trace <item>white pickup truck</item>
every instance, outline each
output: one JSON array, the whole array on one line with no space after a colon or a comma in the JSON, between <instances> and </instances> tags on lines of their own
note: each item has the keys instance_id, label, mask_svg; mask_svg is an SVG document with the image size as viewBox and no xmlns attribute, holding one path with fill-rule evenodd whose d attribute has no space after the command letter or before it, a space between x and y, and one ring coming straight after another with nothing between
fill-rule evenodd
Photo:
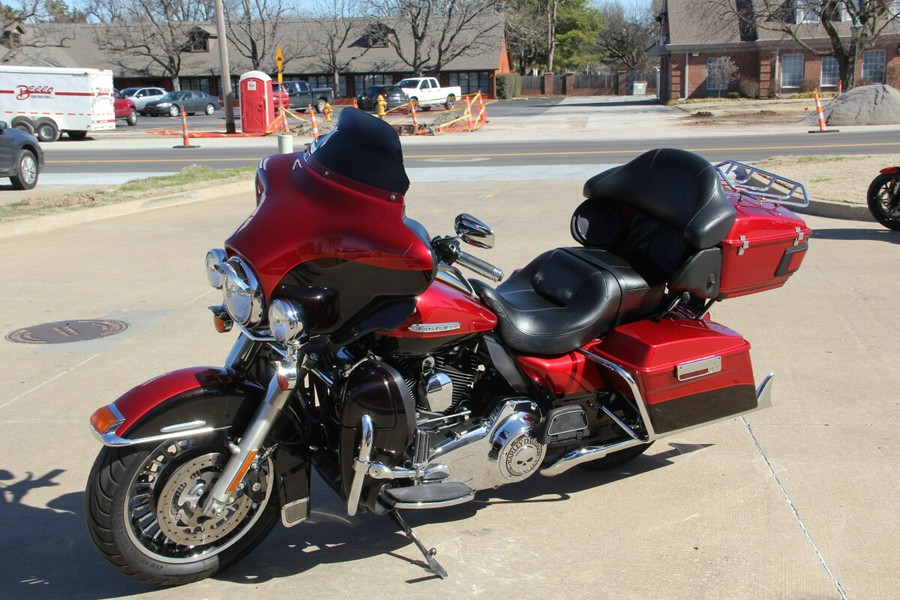
<instances>
[{"instance_id":1,"label":"white pickup truck","mask_svg":"<svg viewBox=\"0 0 900 600\"><path fill-rule=\"evenodd\" d=\"M414 105L426 108L442 105L449 110L454 107L457 99L461 97L461 90L460 86L441 87L436 78L430 77L421 77L417 78L407 78L394 85L401 87Z\"/></svg>"}]
</instances>

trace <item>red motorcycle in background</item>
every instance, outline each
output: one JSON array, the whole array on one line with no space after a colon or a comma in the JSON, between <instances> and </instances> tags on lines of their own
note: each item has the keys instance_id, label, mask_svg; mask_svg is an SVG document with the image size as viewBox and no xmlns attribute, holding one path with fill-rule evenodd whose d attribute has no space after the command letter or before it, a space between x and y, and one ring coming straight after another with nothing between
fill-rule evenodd
<instances>
[{"instance_id":1,"label":"red motorcycle in background","mask_svg":"<svg viewBox=\"0 0 900 600\"><path fill-rule=\"evenodd\" d=\"M497 287L463 275L462 266L495 283L503 278L502 270L461 250L464 243L487 249L495 243L492 230L466 213L456 218L455 235L431 237L422 225L405 216L404 195L409 187L398 136L386 123L349 107L342 112L336 129L302 153L270 156L257 169L255 210L206 261L209 283L223 292L223 305L211 307L218 331L240 330L224 366L189 368L168 373L135 388L91 415L91 426L103 445L86 484L86 521L95 544L114 568L139 580L162 585L183 584L212 575L250 553L279 521L289 528L309 517L312 468L343 500L350 517L362 511L391 515L424 555L432 572L446 578L446 572L410 529L399 511L442 508L472 500L476 492L542 475L553 477L575 467L606 468L623 464L644 452L656 440L768 405L772 374L756 386L746 339L708 317L714 302L780 287L801 266L812 230L782 205L806 202L802 185L731 161L715 166L695 154L675 149L656 149L589 179L570 226L577 245L545 250Z\"/></svg>"},{"instance_id":2,"label":"red motorcycle in background","mask_svg":"<svg viewBox=\"0 0 900 600\"><path fill-rule=\"evenodd\" d=\"M869 186L867 196L867 203L870 212L879 223L892 230L900 230L900 166L893 166L882 169Z\"/></svg>"}]
</instances>

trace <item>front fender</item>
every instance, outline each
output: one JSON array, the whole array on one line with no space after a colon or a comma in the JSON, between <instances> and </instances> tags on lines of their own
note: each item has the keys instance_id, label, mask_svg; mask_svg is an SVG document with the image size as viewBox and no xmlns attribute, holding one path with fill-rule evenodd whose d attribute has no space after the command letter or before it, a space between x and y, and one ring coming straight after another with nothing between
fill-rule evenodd
<instances>
[{"instance_id":1,"label":"front fender","mask_svg":"<svg viewBox=\"0 0 900 600\"><path fill-rule=\"evenodd\" d=\"M900 173L900 166L889 166L891 167L887 167L880 170L879 173L884 174L895 174Z\"/></svg>"},{"instance_id":2,"label":"front fender","mask_svg":"<svg viewBox=\"0 0 900 600\"><path fill-rule=\"evenodd\" d=\"M219 367L193 367L170 372L133 388L112 403L95 411L91 418L92 429L103 444L109 446L122 446L153 442L171 438L197 435L248 422L265 394L265 388L242 377L235 370Z\"/></svg>"}]
</instances>

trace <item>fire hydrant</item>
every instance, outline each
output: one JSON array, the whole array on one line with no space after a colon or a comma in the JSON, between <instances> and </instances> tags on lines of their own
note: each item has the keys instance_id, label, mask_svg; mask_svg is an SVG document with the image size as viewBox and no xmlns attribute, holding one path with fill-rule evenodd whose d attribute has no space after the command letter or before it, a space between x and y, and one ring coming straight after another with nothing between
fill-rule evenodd
<instances>
[{"instance_id":1,"label":"fire hydrant","mask_svg":"<svg viewBox=\"0 0 900 600\"><path fill-rule=\"evenodd\" d=\"M386 109L387 102L383 95L380 93L376 101L377 107L376 116L382 119L386 116L386 112L385 107Z\"/></svg>"},{"instance_id":2,"label":"fire hydrant","mask_svg":"<svg viewBox=\"0 0 900 600\"><path fill-rule=\"evenodd\" d=\"M323 111L323 113L327 122L331 122L332 108L330 104L331 103L326 102Z\"/></svg>"}]
</instances>

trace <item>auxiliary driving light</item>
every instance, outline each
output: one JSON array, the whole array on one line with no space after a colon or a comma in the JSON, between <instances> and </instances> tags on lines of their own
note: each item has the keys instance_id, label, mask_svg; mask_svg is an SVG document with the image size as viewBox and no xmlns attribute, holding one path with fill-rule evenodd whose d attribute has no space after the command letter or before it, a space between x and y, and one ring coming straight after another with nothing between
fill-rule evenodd
<instances>
[{"instance_id":1,"label":"auxiliary driving light","mask_svg":"<svg viewBox=\"0 0 900 600\"><path fill-rule=\"evenodd\" d=\"M272 302L268 313L269 327L274 338L281 343L288 343L294 340L304 332L306 317L302 306L294 302L287 300L280 299Z\"/></svg>"}]
</instances>

